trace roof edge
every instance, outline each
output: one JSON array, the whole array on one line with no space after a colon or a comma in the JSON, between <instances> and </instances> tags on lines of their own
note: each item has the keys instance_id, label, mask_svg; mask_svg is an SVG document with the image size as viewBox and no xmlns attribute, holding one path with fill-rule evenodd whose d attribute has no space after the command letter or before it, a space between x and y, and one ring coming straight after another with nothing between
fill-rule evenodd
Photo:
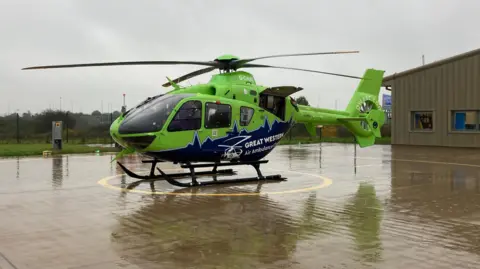
<instances>
[{"instance_id":1,"label":"roof edge","mask_svg":"<svg viewBox=\"0 0 480 269\"><path fill-rule=\"evenodd\" d=\"M462 59L479 54L480 54L480 48L473 50L460 54L455 55L451 57L446 58L436 61L432 62L428 64L417 67L410 69L384 77L383 81L384 83L393 80L393 79L424 70L441 65L454 61ZM383 85L387 85L389 84L385 84Z\"/></svg>"}]
</instances>

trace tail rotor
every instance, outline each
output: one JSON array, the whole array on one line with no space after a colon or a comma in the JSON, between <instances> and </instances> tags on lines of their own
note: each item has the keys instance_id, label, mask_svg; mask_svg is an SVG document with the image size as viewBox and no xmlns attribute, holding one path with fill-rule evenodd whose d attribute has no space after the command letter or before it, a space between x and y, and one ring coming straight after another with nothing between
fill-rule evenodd
<instances>
[{"instance_id":1,"label":"tail rotor","mask_svg":"<svg viewBox=\"0 0 480 269\"><path fill-rule=\"evenodd\" d=\"M369 146L375 144L375 137L380 138L381 134L380 130L384 122L384 114L378 101L378 98L383 78L384 71L380 70L368 69L364 75L364 79L359 84L348 105L346 111L351 115L349 116L359 120L349 121L346 126L355 136L361 147Z\"/></svg>"}]
</instances>

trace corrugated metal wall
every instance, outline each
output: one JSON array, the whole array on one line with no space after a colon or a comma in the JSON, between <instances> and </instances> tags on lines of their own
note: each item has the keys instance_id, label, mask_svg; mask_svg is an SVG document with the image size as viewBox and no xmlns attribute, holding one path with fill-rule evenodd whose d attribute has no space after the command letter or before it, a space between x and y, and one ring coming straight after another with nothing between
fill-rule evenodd
<instances>
[{"instance_id":1,"label":"corrugated metal wall","mask_svg":"<svg viewBox=\"0 0 480 269\"><path fill-rule=\"evenodd\" d=\"M480 53L470 57L451 62L396 78L391 82L392 86L392 144L431 145L461 147L480 147L480 133L451 132L451 110L464 110L473 109L480 110ZM411 111L418 111L429 110L433 111L433 131L411 131Z\"/></svg>"}]
</instances>

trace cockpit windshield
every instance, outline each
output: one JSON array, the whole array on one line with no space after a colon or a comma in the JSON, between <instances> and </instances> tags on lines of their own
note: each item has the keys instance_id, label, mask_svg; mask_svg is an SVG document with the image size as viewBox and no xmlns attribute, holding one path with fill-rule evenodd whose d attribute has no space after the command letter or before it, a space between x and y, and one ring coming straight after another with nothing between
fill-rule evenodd
<instances>
[{"instance_id":1,"label":"cockpit windshield","mask_svg":"<svg viewBox=\"0 0 480 269\"><path fill-rule=\"evenodd\" d=\"M149 132L155 132L161 130L172 111L181 100L187 97L193 96L193 94L167 94L169 95L164 95L147 102L128 113L119 128L119 133L124 134L144 133Z\"/></svg>"}]
</instances>

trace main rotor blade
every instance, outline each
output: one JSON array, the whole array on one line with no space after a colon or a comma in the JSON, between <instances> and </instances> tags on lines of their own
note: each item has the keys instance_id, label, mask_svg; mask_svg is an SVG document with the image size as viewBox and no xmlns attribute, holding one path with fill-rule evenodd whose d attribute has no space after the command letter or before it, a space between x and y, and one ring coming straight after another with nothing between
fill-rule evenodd
<instances>
[{"instance_id":1,"label":"main rotor blade","mask_svg":"<svg viewBox=\"0 0 480 269\"><path fill-rule=\"evenodd\" d=\"M187 74L173 80L172 81L172 82L177 83L181 82L183 81L205 73L207 73L216 69L216 67L206 67L208 68L201 69ZM171 83L170 81L162 85L163 87L167 87L171 86Z\"/></svg>"},{"instance_id":2,"label":"main rotor blade","mask_svg":"<svg viewBox=\"0 0 480 269\"><path fill-rule=\"evenodd\" d=\"M330 75L345 77L358 79L362 79L364 78L360 77L335 73L326 72L314 70L304 69L287 67L283 67L267 65L251 64L246 64L241 67L242 68L273 68L282 69L293 70L309 72L325 74Z\"/></svg>"},{"instance_id":3,"label":"main rotor blade","mask_svg":"<svg viewBox=\"0 0 480 269\"><path fill-rule=\"evenodd\" d=\"M236 60L232 64L235 66L239 68L244 64L255 60L270 58L285 57L298 56L317 55L337 54L357 53L359 53L359 51L338 51L334 52L328 52L308 53L286 54L275 55L252 58Z\"/></svg>"},{"instance_id":4,"label":"main rotor blade","mask_svg":"<svg viewBox=\"0 0 480 269\"><path fill-rule=\"evenodd\" d=\"M219 67L222 65L216 62L186 61L132 61L128 62L116 62L94 63L80 64L58 65L41 66L27 67L21 70L39 69L62 68L83 67L102 66L107 66L130 65L175 65L179 64L198 65L202 65L215 67Z\"/></svg>"}]
</instances>

